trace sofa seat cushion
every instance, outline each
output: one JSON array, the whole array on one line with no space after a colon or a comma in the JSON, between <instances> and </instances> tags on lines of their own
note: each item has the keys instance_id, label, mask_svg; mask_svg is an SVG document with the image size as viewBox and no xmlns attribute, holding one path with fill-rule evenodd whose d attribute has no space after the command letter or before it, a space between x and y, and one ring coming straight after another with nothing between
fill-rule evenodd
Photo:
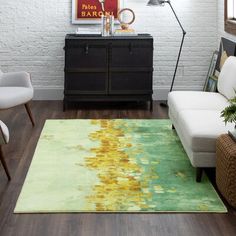
<instances>
[{"instance_id":1,"label":"sofa seat cushion","mask_svg":"<svg viewBox=\"0 0 236 236\"><path fill-rule=\"evenodd\" d=\"M223 120L220 116L221 111L207 110L183 110L179 115L178 125L182 132L184 139L187 143L187 145L191 148L193 152L216 152L216 138L222 134L226 133L230 130L234 130L234 123L229 123L225 124Z\"/></svg>"},{"instance_id":2,"label":"sofa seat cushion","mask_svg":"<svg viewBox=\"0 0 236 236\"><path fill-rule=\"evenodd\" d=\"M0 109L4 109L9 108L22 104L26 103L32 99L33 97L33 90L32 88L20 87L0 87Z\"/></svg>"},{"instance_id":3,"label":"sofa seat cushion","mask_svg":"<svg viewBox=\"0 0 236 236\"><path fill-rule=\"evenodd\" d=\"M169 93L168 98L168 105L176 119L178 119L178 116L181 111L190 109L191 110L217 110L222 111L229 103L227 99L223 96L221 94L212 92L194 91L174 91Z\"/></svg>"}]
</instances>

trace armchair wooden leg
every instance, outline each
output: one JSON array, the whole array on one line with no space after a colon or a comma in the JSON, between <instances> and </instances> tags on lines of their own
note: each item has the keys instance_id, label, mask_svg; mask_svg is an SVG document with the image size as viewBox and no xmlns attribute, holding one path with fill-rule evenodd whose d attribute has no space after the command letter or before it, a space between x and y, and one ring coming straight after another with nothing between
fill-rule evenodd
<instances>
[{"instance_id":1,"label":"armchair wooden leg","mask_svg":"<svg viewBox=\"0 0 236 236\"><path fill-rule=\"evenodd\" d=\"M35 126L35 124L32 113L31 112L29 105L29 103L26 103L25 106L27 112L31 121L32 125Z\"/></svg>"},{"instance_id":2,"label":"armchair wooden leg","mask_svg":"<svg viewBox=\"0 0 236 236\"><path fill-rule=\"evenodd\" d=\"M5 160L3 156L2 148L0 145L0 159L2 164L7 176L9 181L11 180L11 177L6 164Z\"/></svg>"},{"instance_id":3,"label":"armchair wooden leg","mask_svg":"<svg viewBox=\"0 0 236 236\"><path fill-rule=\"evenodd\" d=\"M203 168L201 168L197 167L196 170L196 182L201 182L203 172Z\"/></svg>"}]
</instances>

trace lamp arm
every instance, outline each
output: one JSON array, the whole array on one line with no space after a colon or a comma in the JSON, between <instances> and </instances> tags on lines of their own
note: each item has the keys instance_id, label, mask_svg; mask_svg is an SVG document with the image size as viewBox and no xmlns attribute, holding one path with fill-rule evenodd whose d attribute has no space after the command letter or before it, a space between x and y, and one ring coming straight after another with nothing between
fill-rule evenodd
<instances>
[{"instance_id":1,"label":"lamp arm","mask_svg":"<svg viewBox=\"0 0 236 236\"><path fill-rule=\"evenodd\" d=\"M184 41L184 40L186 33L184 30L183 33L180 47L177 60L174 73L173 76L173 77L170 89L169 91L171 92L172 91L175 79L175 78L177 71L180 58L180 56L181 54Z\"/></svg>"},{"instance_id":2,"label":"lamp arm","mask_svg":"<svg viewBox=\"0 0 236 236\"><path fill-rule=\"evenodd\" d=\"M173 12L176 19L182 31L182 33L183 33L181 42L179 51L176 64L175 69L172 80L171 86L169 91L171 92L172 91L175 79L175 78L177 71L180 58L180 57L182 50L183 45L186 33L186 32L183 27L176 14L176 13L173 8L171 4L170 0L167 0L164 2L168 3L172 11Z\"/></svg>"},{"instance_id":3,"label":"lamp arm","mask_svg":"<svg viewBox=\"0 0 236 236\"><path fill-rule=\"evenodd\" d=\"M175 11L174 10L170 1L168 0L165 2L168 3L177 21L180 27L181 28L184 35L186 34L186 32L183 27L177 16Z\"/></svg>"}]
</instances>

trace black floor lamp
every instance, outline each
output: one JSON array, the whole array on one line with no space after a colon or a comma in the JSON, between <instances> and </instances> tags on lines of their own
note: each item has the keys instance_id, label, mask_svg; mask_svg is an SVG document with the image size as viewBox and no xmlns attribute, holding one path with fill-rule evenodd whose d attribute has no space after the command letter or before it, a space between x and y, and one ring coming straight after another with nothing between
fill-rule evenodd
<instances>
[{"instance_id":1,"label":"black floor lamp","mask_svg":"<svg viewBox=\"0 0 236 236\"><path fill-rule=\"evenodd\" d=\"M169 4L170 7L182 31L182 38L180 47L176 64L174 74L172 79L171 86L169 92L171 92L173 88L174 83L177 71L180 57L183 45L186 32L183 27L178 18L171 4L170 0L149 0L148 4L146 5L151 6L162 6L166 3ZM166 103L164 104L163 103L160 105L167 105Z\"/></svg>"}]
</instances>

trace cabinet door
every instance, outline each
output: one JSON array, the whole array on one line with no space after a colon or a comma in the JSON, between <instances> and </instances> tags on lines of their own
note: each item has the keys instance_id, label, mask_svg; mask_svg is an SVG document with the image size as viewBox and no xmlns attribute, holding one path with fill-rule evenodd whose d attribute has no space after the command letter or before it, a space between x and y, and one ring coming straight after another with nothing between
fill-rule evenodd
<instances>
[{"instance_id":1,"label":"cabinet door","mask_svg":"<svg viewBox=\"0 0 236 236\"><path fill-rule=\"evenodd\" d=\"M90 95L95 94L107 94L107 88L108 74L105 72L99 72L87 73L89 72L81 73L77 73L71 72L73 73L66 73L65 76L65 89L66 89L65 93L70 95L77 94L86 94Z\"/></svg>"},{"instance_id":2,"label":"cabinet door","mask_svg":"<svg viewBox=\"0 0 236 236\"><path fill-rule=\"evenodd\" d=\"M124 41L117 41L112 44L110 55L111 58L109 74L109 94L148 94L152 93L152 89L153 53L152 40L128 40Z\"/></svg>"},{"instance_id":3,"label":"cabinet door","mask_svg":"<svg viewBox=\"0 0 236 236\"><path fill-rule=\"evenodd\" d=\"M148 72L142 71L138 72L128 71L122 71L118 72L112 71L114 72L110 72L109 89L109 94L148 94L152 93L152 72Z\"/></svg>"},{"instance_id":4,"label":"cabinet door","mask_svg":"<svg viewBox=\"0 0 236 236\"><path fill-rule=\"evenodd\" d=\"M65 93L70 94L106 94L108 89L108 50L106 44L100 44L95 41L74 40L70 40L66 42L65 53Z\"/></svg>"},{"instance_id":5,"label":"cabinet door","mask_svg":"<svg viewBox=\"0 0 236 236\"><path fill-rule=\"evenodd\" d=\"M153 55L153 50L152 41L150 40L142 42L143 41L132 40L134 41L120 41L112 43L111 56L111 64L110 62L111 67L152 67Z\"/></svg>"},{"instance_id":6,"label":"cabinet door","mask_svg":"<svg viewBox=\"0 0 236 236\"><path fill-rule=\"evenodd\" d=\"M108 64L107 52L107 48L106 44L98 44L97 45L95 41L73 40L69 40L71 41L66 42L66 53L65 57L66 57L65 65L67 69L83 69L88 68L86 69L97 68L107 68Z\"/></svg>"}]
</instances>

